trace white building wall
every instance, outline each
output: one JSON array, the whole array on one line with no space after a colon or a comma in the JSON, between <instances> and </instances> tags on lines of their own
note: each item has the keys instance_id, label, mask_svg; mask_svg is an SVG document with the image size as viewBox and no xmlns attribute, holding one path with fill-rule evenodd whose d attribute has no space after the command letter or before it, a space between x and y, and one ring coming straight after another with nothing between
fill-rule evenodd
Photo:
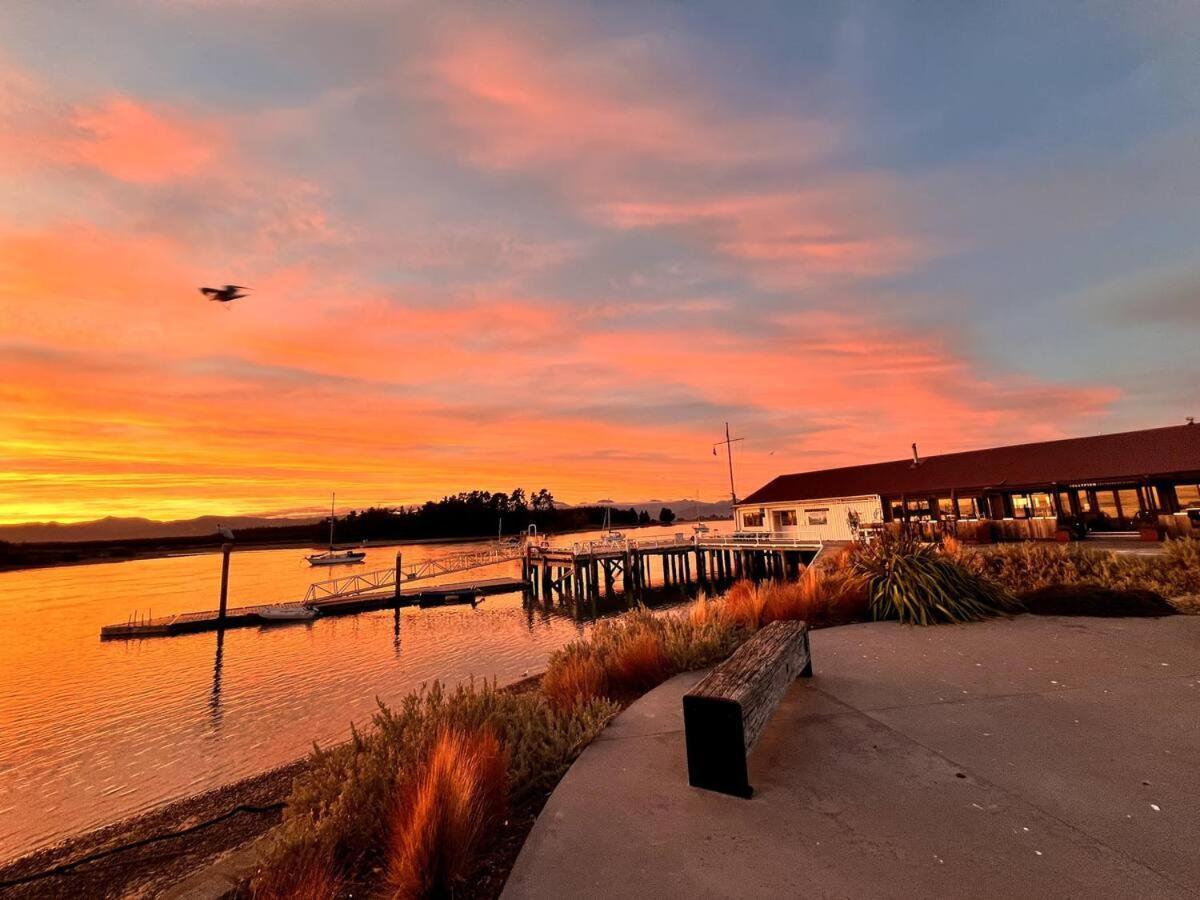
<instances>
[{"instance_id":1,"label":"white building wall","mask_svg":"<svg viewBox=\"0 0 1200 900\"><path fill-rule=\"evenodd\" d=\"M735 531L749 533L775 533L802 540L848 541L854 538L849 519L850 512L857 513L861 524L882 522L883 518L881 499L877 494L872 496L794 501L750 505L739 504L736 510ZM762 525L752 524L753 518L762 515ZM787 523L794 518L795 525Z\"/></svg>"}]
</instances>

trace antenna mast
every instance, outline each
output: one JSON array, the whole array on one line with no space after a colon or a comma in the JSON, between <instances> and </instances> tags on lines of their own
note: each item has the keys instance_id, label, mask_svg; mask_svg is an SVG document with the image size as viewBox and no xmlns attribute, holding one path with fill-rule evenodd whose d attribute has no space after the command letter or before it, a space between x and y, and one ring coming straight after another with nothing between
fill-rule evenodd
<instances>
[{"instance_id":1,"label":"antenna mast","mask_svg":"<svg viewBox=\"0 0 1200 900\"><path fill-rule=\"evenodd\" d=\"M722 445L726 446L727 454L730 484L730 490L732 503L735 507L737 503L732 463L732 444L745 440L741 437L735 439L730 437L729 423L725 421L725 440L717 442L713 444L713 454L717 455L717 447Z\"/></svg>"}]
</instances>

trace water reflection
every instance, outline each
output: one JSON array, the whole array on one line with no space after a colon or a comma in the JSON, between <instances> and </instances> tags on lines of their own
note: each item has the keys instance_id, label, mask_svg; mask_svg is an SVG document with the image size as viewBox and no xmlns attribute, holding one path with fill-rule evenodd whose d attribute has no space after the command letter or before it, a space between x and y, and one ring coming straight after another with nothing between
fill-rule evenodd
<instances>
[{"instance_id":1,"label":"water reflection","mask_svg":"<svg viewBox=\"0 0 1200 900\"><path fill-rule=\"evenodd\" d=\"M220 554L200 555L0 574L0 735L0 859L290 761L307 753L314 741L326 745L346 738L350 722L365 723L376 709L376 697L392 705L421 684L436 679L453 684L473 676L506 683L543 668L549 655L585 631L590 621L627 610L633 602L620 592L594 598L533 600L516 593L489 597L477 606L387 610L350 617L325 617L311 623L103 643L98 640L99 625L126 620L132 608L153 606L156 616L212 608L219 593ZM296 600L314 579L297 550L239 551L231 568L230 606ZM460 545L406 545L405 559L412 562L464 548ZM393 566L395 548L369 547L366 570ZM480 578L512 574L511 566L477 571ZM681 599L670 595L642 598L656 607Z\"/></svg>"},{"instance_id":2,"label":"water reflection","mask_svg":"<svg viewBox=\"0 0 1200 900\"><path fill-rule=\"evenodd\" d=\"M216 636L212 683L209 699L210 719L214 731L219 731L222 723L221 698L221 682L223 665L224 643L225 634L224 629L218 629Z\"/></svg>"}]
</instances>

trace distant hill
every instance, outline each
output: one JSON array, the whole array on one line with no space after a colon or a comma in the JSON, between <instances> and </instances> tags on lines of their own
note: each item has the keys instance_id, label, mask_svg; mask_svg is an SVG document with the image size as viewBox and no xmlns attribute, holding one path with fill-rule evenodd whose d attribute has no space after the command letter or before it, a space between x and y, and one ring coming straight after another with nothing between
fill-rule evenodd
<instances>
[{"instance_id":1,"label":"distant hill","mask_svg":"<svg viewBox=\"0 0 1200 900\"><path fill-rule=\"evenodd\" d=\"M203 516L191 519L162 522L138 517L107 517L93 521L67 524L55 522L0 525L0 541L17 542L96 541L175 537L196 537L214 535L221 524L233 529L264 528L310 524L320 521L320 517L293 518L238 517Z\"/></svg>"},{"instance_id":2,"label":"distant hill","mask_svg":"<svg viewBox=\"0 0 1200 900\"><path fill-rule=\"evenodd\" d=\"M78 523L39 522L0 526L0 540L13 543L30 542L70 542L131 540L152 538L199 537L214 535L221 524L233 529L270 528L311 524L321 521L321 517L279 518L236 516L203 516L186 520L160 521L137 517L110 517ZM683 498L674 500L648 500L632 502L612 501L611 506L623 510L633 508L656 519L662 507L669 507L681 521L698 518L727 518L731 515L729 501L706 502ZM560 509L574 508L571 504L558 503Z\"/></svg>"}]
</instances>

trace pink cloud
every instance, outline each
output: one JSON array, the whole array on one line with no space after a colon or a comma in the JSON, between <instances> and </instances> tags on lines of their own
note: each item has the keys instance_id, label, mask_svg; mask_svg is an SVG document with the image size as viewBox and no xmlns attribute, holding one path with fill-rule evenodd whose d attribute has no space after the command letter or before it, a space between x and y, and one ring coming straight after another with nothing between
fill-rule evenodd
<instances>
[{"instance_id":1,"label":"pink cloud","mask_svg":"<svg viewBox=\"0 0 1200 900\"><path fill-rule=\"evenodd\" d=\"M64 150L67 158L121 180L133 182L157 183L195 175L211 163L218 154L224 139L216 122L192 119L153 110L126 97L112 97L95 106L76 109L70 118L75 134L65 142Z\"/></svg>"},{"instance_id":2,"label":"pink cloud","mask_svg":"<svg viewBox=\"0 0 1200 900\"><path fill-rule=\"evenodd\" d=\"M0 168L20 171L79 168L95 171L121 181L145 184L158 184L201 174L218 159L229 141L225 128L217 119L157 107L117 93L98 99L69 101L54 95L25 73L9 67L0 71Z\"/></svg>"},{"instance_id":3,"label":"pink cloud","mask_svg":"<svg viewBox=\"0 0 1200 900\"><path fill-rule=\"evenodd\" d=\"M695 79L664 78L663 65L653 54L605 44L559 50L553 42L505 31L467 27L434 46L431 59L418 70L452 130L443 140L480 168L521 171L525 176L548 181L587 221L618 230L663 230L743 270L756 285L775 291L807 286L819 278L877 278L909 270L935 252L932 240L911 230L901 213L906 195L899 181L885 172L844 171L831 155L843 139L844 126L815 119L745 112L712 102Z\"/></svg>"},{"instance_id":4,"label":"pink cloud","mask_svg":"<svg viewBox=\"0 0 1200 900\"><path fill-rule=\"evenodd\" d=\"M442 104L451 122L475 139L463 147L470 158L484 166L510 169L548 161L605 167L615 159L660 159L676 165L740 165L787 156L796 162L829 151L835 139L834 130L820 123L768 116L733 118L711 110L695 96L667 96L656 90L653 54L614 44L556 49L557 41L532 39L509 30L464 26L436 48L431 59L417 70L427 78L431 94Z\"/></svg>"}]
</instances>

